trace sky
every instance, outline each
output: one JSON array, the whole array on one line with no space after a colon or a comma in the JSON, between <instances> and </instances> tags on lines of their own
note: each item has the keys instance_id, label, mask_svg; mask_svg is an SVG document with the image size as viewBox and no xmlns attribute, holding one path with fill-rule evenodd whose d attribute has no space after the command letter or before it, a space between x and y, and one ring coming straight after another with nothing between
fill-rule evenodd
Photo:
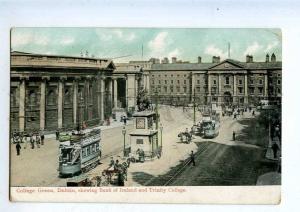
<instances>
[{"instance_id":1,"label":"sky","mask_svg":"<svg viewBox=\"0 0 300 212\"><path fill-rule=\"evenodd\" d=\"M79 56L87 52L89 57L93 56L97 58L113 58L115 62L126 62L134 60L148 60L152 57L161 58L168 57L171 61L171 57L177 57L178 60L196 62L198 56L202 56L202 62L211 62L213 56L220 56L222 60L227 59L229 50L228 45L230 42L230 58L244 62L247 54L253 55L253 61L265 61L265 55L275 53L277 60L281 60L282 55L282 35L280 29L265 29L261 28L251 29L230 29L222 28L218 29L192 28L13 28L11 31L11 47L12 51L21 51L33 53L56 55Z\"/></svg>"}]
</instances>

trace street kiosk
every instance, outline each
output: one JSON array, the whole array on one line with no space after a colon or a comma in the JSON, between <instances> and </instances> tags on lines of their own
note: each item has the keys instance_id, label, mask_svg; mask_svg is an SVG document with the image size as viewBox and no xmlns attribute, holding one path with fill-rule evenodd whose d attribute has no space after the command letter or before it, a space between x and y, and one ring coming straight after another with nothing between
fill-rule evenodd
<instances>
[{"instance_id":1,"label":"street kiosk","mask_svg":"<svg viewBox=\"0 0 300 212\"><path fill-rule=\"evenodd\" d=\"M131 153L131 157L132 157L136 160L143 162L144 160L148 160L156 158L159 158L161 155L161 145L159 145L158 138L158 130L154 128L154 123L158 117L157 118L155 113L151 111L143 111L141 112L137 112L133 114L134 122L134 128L133 132L130 133Z\"/></svg>"}]
</instances>

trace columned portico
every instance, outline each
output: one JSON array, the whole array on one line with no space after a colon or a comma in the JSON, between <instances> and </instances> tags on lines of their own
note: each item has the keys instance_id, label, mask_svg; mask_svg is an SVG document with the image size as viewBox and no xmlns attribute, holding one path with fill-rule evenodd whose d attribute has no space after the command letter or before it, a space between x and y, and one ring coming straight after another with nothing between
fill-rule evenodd
<instances>
[{"instance_id":1,"label":"columned portico","mask_svg":"<svg viewBox=\"0 0 300 212\"><path fill-rule=\"evenodd\" d=\"M236 103L238 101L237 96L237 88L236 79L236 75L234 72L233 77L233 102Z\"/></svg>"},{"instance_id":2,"label":"columned portico","mask_svg":"<svg viewBox=\"0 0 300 212\"><path fill-rule=\"evenodd\" d=\"M100 79L100 120L102 120L103 122L104 118L104 102L105 86L105 80L102 76Z\"/></svg>"},{"instance_id":3,"label":"columned portico","mask_svg":"<svg viewBox=\"0 0 300 212\"><path fill-rule=\"evenodd\" d=\"M78 110L78 82L79 78L75 78L73 81L73 125L76 126L77 126L78 122L77 118Z\"/></svg>"}]
</instances>

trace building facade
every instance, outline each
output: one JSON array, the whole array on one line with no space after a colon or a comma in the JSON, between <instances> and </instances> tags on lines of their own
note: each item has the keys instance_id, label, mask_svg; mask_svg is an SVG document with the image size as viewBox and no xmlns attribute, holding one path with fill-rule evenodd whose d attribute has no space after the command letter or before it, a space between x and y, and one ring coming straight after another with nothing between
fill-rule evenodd
<instances>
[{"instance_id":1,"label":"building facade","mask_svg":"<svg viewBox=\"0 0 300 212\"><path fill-rule=\"evenodd\" d=\"M212 102L227 105L255 105L262 99L268 99L274 101L281 101L281 97L282 87L281 83L282 79L282 62L276 61L276 57L273 53L269 61L269 55L266 55L266 62L253 62L253 56L247 55L246 62L242 62L230 59L220 61L220 57L212 57L212 63L201 63L201 57L198 57L198 63L177 62L176 58L172 58L172 63L160 63L154 63L149 71L150 89L151 97L154 101L156 97L160 103L164 104L185 105L194 101L198 104L207 104Z\"/></svg>"},{"instance_id":2,"label":"building facade","mask_svg":"<svg viewBox=\"0 0 300 212\"><path fill-rule=\"evenodd\" d=\"M134 70L128 68L124 72L121 67L116 67L112 60L107 59L103 59L49 55L44 55L19 52L11 52L11 75L10 98L10 122L11 130L26 131L39 130L74 129L75 127L84 123L88 126L100 125L111 116L113 111L122 108L133 108L135 105L137 89L144 85L141 71L137 68Z\"/></svg>"}]
</instances>

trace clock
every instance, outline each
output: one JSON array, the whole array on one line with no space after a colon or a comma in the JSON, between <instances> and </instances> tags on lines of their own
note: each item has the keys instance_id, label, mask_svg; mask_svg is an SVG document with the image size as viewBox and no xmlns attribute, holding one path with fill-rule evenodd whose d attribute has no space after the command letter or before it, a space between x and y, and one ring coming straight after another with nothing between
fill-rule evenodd
<instances>
[{"instance_id":1,"label":"clock","mask_svg":"<svg viewBox=\"0 0 300 212\"><path fill-rule=\"evenodd\" d=\"M145 119L143 118L136 118L136 129L145 129Z\"/></svg>"}]
</instances>

